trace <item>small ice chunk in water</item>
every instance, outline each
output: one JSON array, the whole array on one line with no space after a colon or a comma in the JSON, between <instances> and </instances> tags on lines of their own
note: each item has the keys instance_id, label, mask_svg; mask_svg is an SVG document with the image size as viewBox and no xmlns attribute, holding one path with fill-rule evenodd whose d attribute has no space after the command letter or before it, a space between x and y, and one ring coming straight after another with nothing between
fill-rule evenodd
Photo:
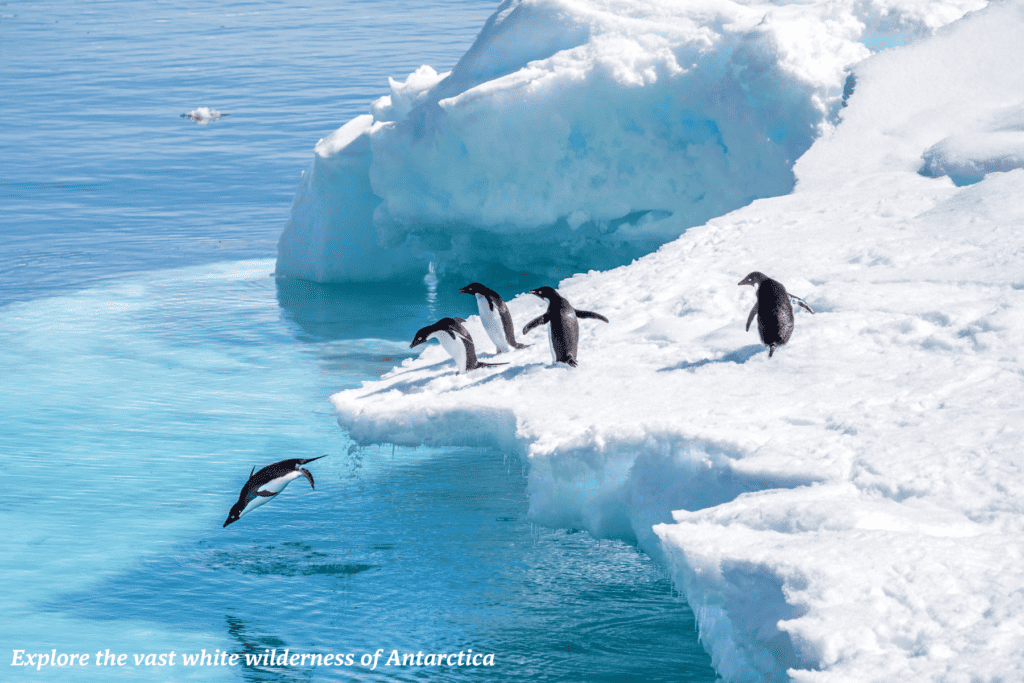
<instances>
[{"instance_id":1,"label":"small ice chunk in water","mask_svg":"<svg viewBox=\"0 0 1024 683\"><path fill-rule=\"evenodd\" d=\"M201 125L207 125L211 122L229 115L207 107L200 107L187 113L179 115Z\"/></svg>"}]
</instances>

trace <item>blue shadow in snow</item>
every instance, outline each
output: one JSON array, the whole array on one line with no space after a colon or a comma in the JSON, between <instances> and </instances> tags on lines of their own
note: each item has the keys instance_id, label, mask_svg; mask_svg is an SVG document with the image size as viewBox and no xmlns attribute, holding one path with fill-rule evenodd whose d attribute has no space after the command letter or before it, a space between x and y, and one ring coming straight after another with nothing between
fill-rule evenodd
<instances>
[{"instance_id":1,"label":"blue shadow in snow","mask_svg":"<svg viewBox=\"0 0 1024 683\"><path fill-rule=\"evenodd\" d=\"M758 353L764 351L767 347L758 344L743 347L718 359L704 359L697 361L680 363L674 366L659 369L658 372L663 372L687 369L692 369L713 363L720 363L729 362L742 364Z\"/></svg>"},{"instance_id":2,"label":"blue shadow in snow","mask_svg":"<svg viewBox=\"0 0 1024 683\"><path fill-rule=\"evenodd\" d=\"M389 392L395 390L405 393L411 393L417 391L442 375L432 374L432 375L413 380L398 381L364 395L366 397ZM510 379L519 375L534 367L542 367L543 363L532 363L521 366L513 366L497 372L488 373L479 380L473 384L484 384L500 378ZM446 365L451 366L451 372L454 373L454 363L450 361L444 361L427 366L417 367L415 371L439 369ZM475 371L473 377L479 376Z\"/></svg>"}]
</instances>

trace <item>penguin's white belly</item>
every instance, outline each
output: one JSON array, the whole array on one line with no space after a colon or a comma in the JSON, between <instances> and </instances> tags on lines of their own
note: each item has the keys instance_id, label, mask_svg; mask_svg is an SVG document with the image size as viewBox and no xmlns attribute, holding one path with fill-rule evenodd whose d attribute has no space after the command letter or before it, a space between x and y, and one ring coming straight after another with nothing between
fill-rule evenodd
<instances>
[{"instance_id":1,"label":"penguin's white belly","mask_svg":"<svg viewBox=\"0 0 1024 683\"><path fill-rule=\"evenodd\" d=\"M435 332L430 337L437 339L441 345L445 350L454 360L460 373L466 371L467 360L467 356L463 340L458 337L454 337L450 334L446 332Z\"/></svg>"},{"instance_id":2,"label":"penguin's white belly","mask_svg":"<svg viewBox=\"0 0 1024 683\"><path fill-rule=\"evenodd\" d=\"M290 482L302 476L302 472L298 470L294 470L284 475L272 480L261 486L258 490L262 491L266 491L274 493L278 493L284 489Z\"/></svg>"},{"instance_id":3,"label":"penguin's white belly","mask_svg":"<svg viewBox=\"0 0 1024 683\"><path fill-rule=\"evenodd\" d=\"M276 494L283 490L290 482L303 475L297 470L272 480L259 487L258 491L263 491ZM270 501L275 496L263 496L257 495L249 502L239 515L241 516Z\"/></svg>"},{"instance_id":4,"label":"penguin's white belly","mask_svg":"<svg viewBox=\"0 0 1024 683\"><path fill-rule=\"evenodd\" d=\"M507 352L511 351L511 347L505 337L504 329L499 311L491 309L486 298L478 294L476 296L480 316L483 326L489 337L495 344L499 352Z\"/></svg>"}]
</instances>

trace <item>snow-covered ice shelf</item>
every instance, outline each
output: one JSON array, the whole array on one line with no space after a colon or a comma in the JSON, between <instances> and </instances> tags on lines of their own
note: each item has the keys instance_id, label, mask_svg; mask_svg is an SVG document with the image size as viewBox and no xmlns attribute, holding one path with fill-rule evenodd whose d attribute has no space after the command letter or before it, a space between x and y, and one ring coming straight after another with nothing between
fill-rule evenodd
<instances>
[{"instance_id":1,"label":"snow-covered ice shelf","mask_svg":"<svg viewBox=\"0 0 1024 683\"><path fill-rule=\"evenodd\" d=\"M452 361L436 344L374 382L332 396L340 423L361 443L491 445L529 455L531 512L540 523L583 526L596 535L634 539L666 566L698 616L701 638L727 681L1007 681L1024 679L1024 463L1020 445L1024 419L1024 170L1019 169L1020 146L993 144L1000 135L1024 132L1024 4L1007 1L974 13L909 46L881 52L855 66L856 86L839 118L795 164L796 189L789 195L761 200L694 228L676 214L662 220L683 236L628 266L573 276L557 287L577 307L600 312L612 322L581 321L580 366L575 371L552 367L542 329L523 339L535 346L501 357L512 364L456 375ZM735 284L751 270L761 270L815 307L816 316L798 309L793 339L769 360L754 331L742 330L754 293ZM508 303L518 328L544 309L540 299L522 294ZM475 316L466 323L484 359L494 349ZM949 177L939 159L973 168L974 178Z\"/></svg>"},{"instance_id":2,"label":"snow-covered ice shelf","mask_svg":"<svg viewBox=\"0 0 1024 683\"><path fill-rule=\"evenodd\" d=\"M439 270L471 279L526 272L556 276L626 264L698 225L759 198L787 194L794 186L793 165L840 110L849 67L870 55L870 47L907 43L985 4L983 0L815 0L797 3L719 0L505 0L487 22L471 49L445 74L425 65L402 81L392 79L390 93L376 101L370 109L318 143L311 167L304 175L279 244L277 275L324 282L383 281L423 273L430 262Z\"/></svg>"}]
</instances>

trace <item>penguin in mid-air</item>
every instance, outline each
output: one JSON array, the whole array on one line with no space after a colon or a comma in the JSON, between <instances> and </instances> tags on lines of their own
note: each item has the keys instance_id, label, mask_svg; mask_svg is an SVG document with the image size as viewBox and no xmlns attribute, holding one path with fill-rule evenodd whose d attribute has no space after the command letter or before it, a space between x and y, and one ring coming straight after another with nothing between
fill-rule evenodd
<instances>
[{"instance_id":1,"label":"penguin in mid-air","mask_svg":"<svg viewBox=\"0 0 1024 683\"><path fill-rule=\"evenodd\" d=\"M512 318L505 303L497 293L489 288L477 282L473 282L459 290L460 292L475 295L482 324L489 337L496 345L496 353L510 352L512 348L521 349L531 345L516 342Z\"/></svg>"},{"instance_id":2,"label":"penguin in mid-air","mask_svg":"<svg viewBox=\"0 0 1024 683\"><path fill-rule=\"evenodd\" d=\"M314 479L310 472L301 466L327 456L319 456L311 459L288 459L267 466L256 472L254 467L248 480L241 490L238 501L233 505L223 526L225 527L239 520L241 516L264 504L279 493L293 480L304 475L315 490Z\"/></svg>"},{"instance_id":3,"label":"penguin in mid-air","mask_svg":"<svg viewBox=\"0 0 1024 683\"><path fill-rule=\"evenodd\" d=\"M577 352L579 335L578 318L590 318L609 322L607 318L595 312L574 309L570 303L551 287L543 286L529 292L548 301L548 310L542 315L530 321L523 329L524 336L534 327L547 323L549 324L549 342L554 363L564 363L572 367L577 367Z\"/></svg>"},{"instance_id":4,"label":"penguin in mid-air","mask_svg":"<svg viewBox=\"0 0 1024 683\"><path fill-rule=\"evenodd\" d=\"M794 311L789 299L793 299L800 306L813 314L813 310L800 298L788 293L783 285L760 272L756 271L747 275L738 285L750 285L756 287L756 302L750 312L746 325L747 332L753 319L757 314L759 338L769 349L769 358L773 355L776 348L787 343L794 328Z\"/></svg>"},{"instance_id":5,"label":"penguin in mid-air","mask_svg":"<svg viewBox=\"0 0 1024 683\"><path fill-rule=\"evenodd\" d=\"M441 345L455 361L457 366L457 374L481 367L494 367L508 363L482 363L477 360L474 343L470 334L462 324L466 320L461 318L444 318L433 324L418 330L409 348L413 348L431 339L437 339Z\"/></svg>"}]
</instances>

